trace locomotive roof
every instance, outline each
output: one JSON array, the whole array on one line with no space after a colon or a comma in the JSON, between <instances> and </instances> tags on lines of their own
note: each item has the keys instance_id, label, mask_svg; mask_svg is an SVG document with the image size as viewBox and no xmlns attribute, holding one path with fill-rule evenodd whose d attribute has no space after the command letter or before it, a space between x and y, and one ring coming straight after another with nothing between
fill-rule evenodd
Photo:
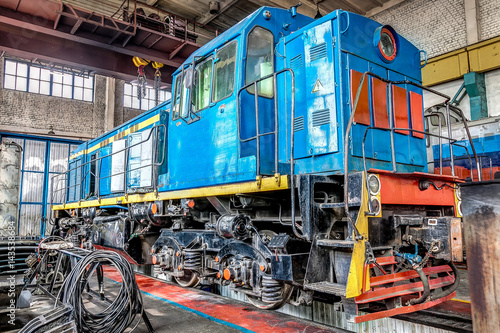
<instances>
[{"instance_id":1,"label":"locomotive roof","mask_svg":"<svg viewBox=\"0 0 500 333\"><path fill-rule=\"evenodd\" d=\"M285 9L276 8L272 7L261 7L229 29L200 48L191 54L186 60L181 67L176 70L173 75L175 75L180 72L182 67L192 62L194 57L198 57L203 56L209 53L215 49L220 47L229 41L241 34L248 26L252 25L252 22L259 18L265 10L270 11L272 16L274 16L278 13L285 13L289 11ZM302 19L309 20L311 22L315 20L313 19L301 14L296 15Z\"/></svg>"}]
</instances>

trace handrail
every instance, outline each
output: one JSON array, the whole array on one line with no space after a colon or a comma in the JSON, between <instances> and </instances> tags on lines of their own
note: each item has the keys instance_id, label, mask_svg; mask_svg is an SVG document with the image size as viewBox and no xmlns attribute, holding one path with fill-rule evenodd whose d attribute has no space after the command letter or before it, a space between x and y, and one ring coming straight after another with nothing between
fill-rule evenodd
<instances>
[{"instance_id":1,"label":"handrail","mask_svg":"<svg viewBox=\"0 0 500 333\"><path fill-rule=\"evenodd\" d=\"M354 118L363 86L367 76L374 77L390 85L388 90L389 98L388 108L389 112L389 130L391 134L391 151L393 168L393 172L397 172L396 164L394 140L394 133L395 129L393 125L392 94L392 85L405 84L414 86L444 98L447 112L446 113L448 129L448 134L451 135L450 114L450 108L459 111L465 123L465 118L460 109L449 105L450 97L433 89L421 85L415 82L408 80L393 81L384 78L371 72L367 71L362 74L360 82L357 89L350 116L346 129L344 140L344 172L345 176L344 181L344 202L345 212L348 222L355 234L355 239L363 239L356 227L349 213L348 181L349 169L349 147L351 130L354 122ZM470 133L466 124L465 125L469 140L475 157L477 162L477 155L475 151ZM451 138L446 138L449 140L450 158L453 159L453 147ZM452 175L454 175L453 160L451 160L452 170ZM369 199L368 203L371 211L371 203ZM427 135L428 133L420 131L416 131ZM365 163L365 157L363 157L363 162Z\"/></svg>"},{"instance_id":2,"label":"handrail","mask_svg":"<svg viewBox=\"0 0 500 333\"><path fill-rule=\"evenodd\" d=\"M56 194L62 191L67 191L64 195L64 203L67 203L68 190L80 186L81 191L86 181L89 174L93 174L95 178L96 186L95 188L97 193L93 194L100 200L100 191L99 186L102 179L110 178L115 176L124 175L124 189L123 194L128 192L127 176L130 172L151 167L152 176L151 181L154 190L157 191L157 185L155 180L156 170L152 167L158 167L164 163L166 154L166 136L167 130L165 124L159 124L148 129L150 132L145 139L119 150L96 158L70 169L63 173L52 176L51 187L51 208L54 204L53 201L55 194ZM163 134L164 138L163 143L161 160L158 159L158 152L153 142L152 157L152 163L128 170L128 153L130 149L148 142L151 138L159 140L161 133L160 129L163 129ZM125 163L123 171L118 172L102 177L100 176L102 163L101 160L112 157L111 156L120 153L125 153ZM85 167L92 163L96 163L96 175L92 173L90 169L85 171L85 175L81 176L80 182L73 185L69 185L60 189L54 190L54 185L57 180L57 184L62 180L69 181L69 174L79 169L83 171ZM79 200L81 200L81 192ZM56 180L58 176L60 179Z\"/></svg>"},{"instance_id":3,"label":"handrail","mask_svg":"<svg viewBox=\"0 0 500 333\"><path fill-rule=\"evenodd\" d=\"M237 130L239 142L248 142L256 139L257 150L256 155L257 162L256 169L256 174L260 176L260 137L275 134L275 172L279 174L279 165L278 136L279 132L278 115L277 76L285 72L291 73L291 109L290 113L291 123L290 146L290 177L291 199L291 222L293 233L299 238L304 238L304 235L298 232L297 229L303 229L295 222L295 196L294 141L294 128L295 108L295 75L292 69L288 68L285 68L278 71L260 78L244 86L238 90L237 97ZM259 133L259 116L258 101L259 91L257 83L265 80L273 78L273 95L275 111L275 127L274 131L263 133ZM256 120L256 135L245 139L241 139L240 126L240 114L241 110L240 105L240 96L241 92L252 86L254 86L254 93Z\"/></svg>"},{"instance_id":4,"label":"handrail","mask_svg":"<svg viewBox=\"0 0 500 333\"><path fill-rule=\"evenodd\" d=\"M459 115L461 119L467 134L475 160L478 161L478 156L474 146L468 125L467 120L462 110L456 106L448 104L447 111L448 115L447 124L448 131L448 135L451 136L451 128L450 115L449 111L450 109L454 111ZM432 111L427 115L425 117L435 116L434 115L438 116L439 122L439 134L442 130L441 125L441 119L438 115L442 115L444 116L442 111ZM481 181L482 179L482 173L480 167L476 162L476 167L478 175L478 180ZM445 107L445 103L441 104L437 104L432 107ZM458 120L455 116L454 118ZM454 174L454 170L453 171Z\"/></svg>"},{"instance_id":5,"label":"handrail","mask_svg":"<svg viewBox=\"0 0 500 333\"><path fill-rule=\"evenodd\" d=\"M264 136L271 135L275 135L275 173L279 173L278 134L279 130L278 117L278 109L277 102L278 104L277 89L277 75L287 72L291 74L292 82L292 108L294 108L295 82L295 77L292 69L286 68L262 77L252 82L247 84L238 90L237 99L237 128L238 138L240 142L247 142L255 140L257 141L257 150L256 157L257 161L256 170L256 174L260 176L260 138ZM262 81L266 80L272 78L273 78L273 96L275 111L275 127L273 131L264 133L260 133L259 112L258 100L259 94L259 90L257 84ZM256 135L245 139L241 139L240 126L240 114L241 110L240 103L240 96L241 92L252 86L254 86L255 117L256 125Z\"/></svg>"},{"instance_id":6,"label":"handrail","mask_svg":"<svg viewBox=\"0 0 500 333\"><path fill-rule=\"evenodd\" d=\"M368 177L367 178L368 172L366 164L366 153L365 146L367 135L370 130L376 130L389 131L392 129L382 127L368 126L365 130L362 142L363 171L365 175L365 181L368 189L369 188ZM461 144L455 139L423 131L407 128L393 128L394 131L409 131L413 133L419 133L437 137L444 139L450 139L452 140L451 144L461 147L465 149L469 160L472 166L472 160L466 146ZM367 215L375 215L372 209L371 200L368 201L369 212L367 212ZM472 170L471 171L471 176L473 180ZM456 159L450 159L450 161L454 161ZM440 169L442 169L442 165L440 165ZM440 161L442 162L442 158Z\"/></svg>"}]
</instances>

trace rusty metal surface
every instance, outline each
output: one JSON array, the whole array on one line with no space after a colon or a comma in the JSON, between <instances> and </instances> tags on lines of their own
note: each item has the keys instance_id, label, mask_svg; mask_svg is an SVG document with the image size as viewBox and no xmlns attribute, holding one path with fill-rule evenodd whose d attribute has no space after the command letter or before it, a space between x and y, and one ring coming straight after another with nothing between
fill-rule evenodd
<instances>
[{"instance_id":1,"label":"rusty metal surface","mask_svg":"<svg viewBox=\"0 0 500 333\"><path fill-rule=\"evenodd\" d=\"M462 227L462 223L460 218L453 218L450 223L450 240L452 260L454 262L463 262L463 250L464 250L463 246Z\"/></svg>"},{"instance_id":2,"label":"rusty metal surface","mask_svg":"<svg viewBox=\"0 0 500 333\"><path fill-rule=\"evenodd\" d=\"M475 332L498 332L500 325L500 280L499 276L500 270L500 181L489 181L485 182L464 184L461 186L463 203L464 233L467 257L473 324Z\"/></svg>"}]
</instances>

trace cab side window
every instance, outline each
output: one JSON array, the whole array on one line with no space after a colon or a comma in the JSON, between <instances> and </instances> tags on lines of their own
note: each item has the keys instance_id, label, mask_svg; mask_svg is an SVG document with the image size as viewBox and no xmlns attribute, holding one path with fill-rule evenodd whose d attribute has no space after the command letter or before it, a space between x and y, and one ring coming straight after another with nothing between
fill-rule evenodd
<instances>
[{"instance_id":1,"label":"cab side window","mask_svg":"<svg viewBox=\"0 0 500 333\"><path fill-rule=\"evenodd\" d=\"M260 27L256 27L248 34L247 49L247 53L245 77L245 84L248 84L258 79L271 74L274 72L273 53L274 38L272 33L270 31ZM258 83L258 92L260 96L269 97L273 97L273 79L269 78ZM247 88L248 93L254 94L255 85L253 85Z\"/></svg>"},{"instance_id":2,"label":"cab side window","mask_svg":"<svg viewBox=\"0 0 500 333\"><path fill-rule=\"evenodd\" d=\"M236 64L237 42L233 41L216 52L215 56L213 69L214 75L213 79L212 98L213 102L219 101L229 96L233 93L235 85L235 72Z\"/></svg>"},{"instance_id":3,"label":"cab side window","mask_svg":"<svg viewBox=\"0 0 500 333\"><path fill-rule=\"evenodd\" d=\"M195 75L194 79L192 96L193 104L193 111L196 112L205 108L209 106L210 102L210 87L212 75L212 65L213 61L212 56L196 66L194 75Z\"/></svg>"},{"instance_id":4,"label":"cab side window","mask_svg":"<svg viewBox=\"0 0 500 333\"><path fill-rule=\"evenodd\" d=\"M173 99L174 104L172 108L172 119L174 120L178 119L182 117L184 118L188 116L190 103L188 100L190 97L190 89L185 86L185 82L186 74L190 68L189 66L185 71L178 74L176 78L174 94Z\"/></svg>"},{"instance_id":5,"label":"cab side window","mask_svg":"<svg viewBox=\"0 0 500 333\"><path fill-rule=\"evenodd\" d=\"M172 112L172 119L175 120L180 118L181 102L181 97L183 82L183 72L179 73L175 79L175 85L174 94L172 97L173 101Z\"/></svg>"}]
</instances>

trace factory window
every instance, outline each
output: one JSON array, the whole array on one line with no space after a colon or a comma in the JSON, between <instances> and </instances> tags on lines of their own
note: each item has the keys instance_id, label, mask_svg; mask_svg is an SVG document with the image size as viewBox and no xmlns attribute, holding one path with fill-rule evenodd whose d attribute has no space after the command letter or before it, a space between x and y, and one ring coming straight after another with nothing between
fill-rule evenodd
<instances>
[{"instance_id":1,"label":"factory window","mask_svg":"<svg viewBox=\"0 0 500 333\"><path fill-rule=\"evenodd\" d=\"M14 60L10 60L6 59L4 70L4 88L9 89L46 95L50 96L61 97L92 102L93 101L94 79L92 76L84 77L69 73L54 72L50 70L35 65Z\"/></svg>"},{"instance_id":2,"label":"factory window","mask_svg":"<svg viewBox=\"0 0 500 333\"><path fill-rule=\"evenodd\" d=\"M194 111L199 111L209 106L210 100L210 88L212 73L212 56L210 58L201 63L196 66L194 82L193 87L192 97L193 101Z\"/></svg>"},{"instance_id":3,"label":"factory window","mask_svg":"<svg viewBox=\"0 0 500 333\"><path fill-rule=\"evenodd\" d=\"M223 99L231 95L234 89L236 56L237 48L237 42L235 41L217 51L214 61L214 67L213 71L214 75L212 93L212 100L215 102Z\"/></svg>"},{"instance_id":4,"label":"factory window","mask_svg":"<svg viewBox=\"0 0 500 333\"><path fill-rule=\"evenodd\" d=\"M137 90L138 90L137 86L129 83L124 83L124 106L130 108L145 110L149 110L156 106L155 103L155 92L153 88L149 87L146 88L146 95L139 99L138 97ZM164 89L160 89L159 94L159 102L161 103L167 101L170 97L170 91L166 88Z\"/></svg>"},{"instance_id":5,"label":"factory window","mask_svg":"<svg viewBox=\"0 0 500 333\"><path fill-rule=\"evenodd\" d=\"M257 80L274 72L273 63L273 49L274 39L273 34L269 31L260 27L255 27L250 33L248 37L247 51L246 72L245 84L248 84ZM258 91L260 96L271 97L273 96L273 79L271 78L258 82ZM247 89L249 93L253 94L256 86L252 85Z\"/></svg>"}]
</instances>

